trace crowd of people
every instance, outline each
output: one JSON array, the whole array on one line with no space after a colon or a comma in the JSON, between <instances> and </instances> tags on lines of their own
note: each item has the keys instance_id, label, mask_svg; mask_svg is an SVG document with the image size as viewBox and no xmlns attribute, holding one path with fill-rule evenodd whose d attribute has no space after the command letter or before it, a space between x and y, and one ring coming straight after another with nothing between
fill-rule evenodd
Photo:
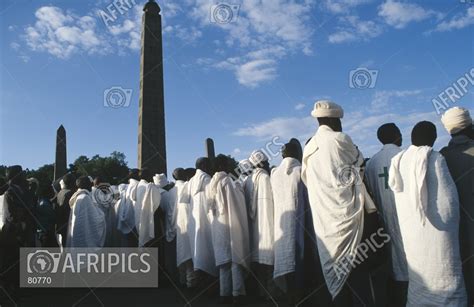
<instances>
[{"instance_id":1,"label":"crowd of people","mask_svg":"<svg viewBox=\"0 0 474 307\"><path fill-rule=\"evenodd\" d=\"M303 148L295 138L281 148L282 162L272 168L268 157L263 150L255 150L248 159L238 162L223 153L214 158L198 158L194 168L178 168L173 171L174 182L169 182L165 174L153 174L147 169L132 169L123 185L111 186L98 177L65 175L56 191L53 185L41 185L33 178L27 178L20 165L8 167L6 179L0 179L1 247L0 252L1 286L12 292L18 283L18 247L159 247L159 261L163 269L160 280L166 284L168 278L182 287L202 291L218 280L220 298L223 303L241 304L245 295L264 301L284 297L292 304L300 304L313 294L320 305L337 306L381 306L376 289L384 289L384 306L474 306L474 137L473 122L468 110L457 106L447 110L440 120L452 138L439 153L432 148L437 136L436 125L427 121L418 122L412 129L410 146L402 149L402 134L394 122L379 126L377 137L383 146L372 158L366 159L342 128L343 109L333 101L317 101L311 114L320 126ZM388 267L386 283L375 285L372 279L377 268Z\"/></svg>"}]
</instances>

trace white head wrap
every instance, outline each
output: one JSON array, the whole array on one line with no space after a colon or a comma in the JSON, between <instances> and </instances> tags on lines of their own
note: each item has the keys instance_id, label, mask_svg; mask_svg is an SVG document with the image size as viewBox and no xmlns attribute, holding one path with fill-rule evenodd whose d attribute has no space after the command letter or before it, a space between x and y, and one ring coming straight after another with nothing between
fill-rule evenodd
<instances>
[{"instance_id":1,"label":"white head wrap","mask_svg":"<svg viewBox=\"0 0 474 307\"><path fill-rule=\"evenodd\" d=\"M169 182L165 174L156 174L153 178L154 184L161 188L162 188L169 184Z\"/></svg>"},{"instance_id":2,"label":"white head wrap","mask_svg":"<svg viewBox=\"0 0 474 307\"><path fill-rule=\"evenodd\" d=\"M441 120L446 130L451 134L455 134L460 131L468 127L472 124L472 119L468 110L464 108L460 107L453 107L446 111L441 118Z\"/></svg>"},{"instance_id":3,"label":"white head wrap","mask_svg":"<svg viewBox=\"0 0 474 307\"><path fill-rule=\"evenodd\" d=\"M262 162L268 161L268 158L264 152L260 150L257 150L253 151L249 158L250 163L254 165L255 166L259 165Z\"/></svg>"},{"instance_id":4,"label":"white head wrap","mask_svg":"<svg viewBox=\"0 0 474 307\"><path fill-rule=\"evenodd\" d=\"M327 100L320 100L315 102L313 111L311 113L312 116L316 118L322 117L343 118L344 113L342 107L335 103L331 101Z\"/></svg>"}]
</instances>

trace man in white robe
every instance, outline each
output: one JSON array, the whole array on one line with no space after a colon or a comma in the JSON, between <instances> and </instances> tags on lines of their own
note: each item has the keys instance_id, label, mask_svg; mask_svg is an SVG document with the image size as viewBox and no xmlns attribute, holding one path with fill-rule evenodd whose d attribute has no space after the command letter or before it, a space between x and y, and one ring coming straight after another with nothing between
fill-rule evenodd
<instances>
[{"instance_id":1,"label":"man in white robe","mask_svg":"<svg viewBox=\"0 0 474 307\"><path fill-rule=\"evenodd\" d=\"M138 241L133 231L135 227L135 220L134 209L136 194L136 190L139 182L138 180L139 176L138 169L131 169L128 178L128 184L124 186L125 191L121 193L120 198L116 203L117 227L118 232L121 234L120 247L131 247L135 246L134 242Z\"/></svg>"},{"instance_id":2,"label":"man in white robe","mask_svg":"<svg viewBox=\"0 0 474 307\"><path fill-rule=\"evenodd\" d=\"M192 288L196 286L195 281L196 281L192 262L192 256L188 231L189 216L191 215L190 206L187 204L179 201L181 195L186 186L187 182L186 171L182 168L178 168L173 171L173 178L176 180L175 185L169 192L176 195L174 209L175 207L173 220L174 219L176 227L176 264L178 268L180 276L180 283L188 288Z\"/></svg>"},{"instance_id":3,"label":"man in white robe","mask_svg":"<svg viewBox=\"0 0 474 307\"><path fill-rule=\"evenodd\" d=\"M173 184L169 182L165 174L158 174L153 177L154 184L160 188L161 196L160 208L162 211L162 216L161 221L164 222L164 236L165 240L162 240L163 258L162 265L166 271L168 276L167 281L173 280L175 284L179 282L179 276L176 263L176 228L175 209L177 198L176 190L172 190Z\"/></svg>"},{"instance_id":4,"label":"man in white robe","mask_svg":"<svg viewBox=\"0 0 474 307\"><path fill-rule=\"evenodd\" d=\"M416 124L412 131L412 146L396 155L392 160L389 172L389 186L394 191L400 229L407 258L409 283L408 289L407 306L467 306L467 300L462 271L459 241L459 202L455 184L451 177L445 160L441 154L431 149L437 137L435 125L427 121Z\"/></svg>"},{"instance_id":5,"label":"man in white robe","mask_svg":"<svg viewBox=\"0 0 474 307\"><path fill-rule=\"evenodd\" d=\"M376 211L374 204L361 180L360 168L364 161L362 154L354 144L349 136L342 132L342 125L340 120L343 116L343 110L338 104L325 100L316 102L311 115L318 119L319 127L316 133L306 145L304 149L302 168L302 180L306 184L310 203L317 240L317 245L324 277L329 291L332 296L336 306L350 306L354 298L350 288L354 286L356 282L348 284L349 275L353 278L358 277L351 261L349 267L345 262L356 257L362 237L364 225L364 209L368 212ZM343 265L346 270L340 270Z\"/></svg>"},{"instance_id":6,"label":"man in white robe","mask_svg":"<svg viewBox=\"0 0 474 307\"><path fill-rule=\"evenodd\" d=\"M151 243L153 239L161 240L163 233L162 225L155 225L155 211L159 208L161 200L161 193L160 188L153 183L153 176L149 170L145 168L140 170L140 177L141 179L137 185L134 211L136 232L138 235L138 246L142 247ZM154 233L156 229L159 233Z\"/></svg>"},{"instance_id":7,"label":"man in white robe","mask_svg":"<svg viewBox=\"0 0 474 307\"><path fill-rule=\"evenodd\" d=\"M273 197L269 173L270 173L268 158L263 151L257 150L251 154L249 160L255 168L249 179L249 184L246 191L249 196L248 210L249 222L250 250L252 255L251 260L253 264L254 277L257 278L259 287L259 295L267 298L274 294L274 285L272 275L273 271L274 259L274 208Z\"/></svg>"},{"instance_id":8,"label":"man in white robe","mask_svg":"<svg viewBox=\"0 0 474 307\"><path fill-rule=\"evenodd\" d=\"M209 211L209 200L206 195L205 191L207 186L210 182L211 178L208 173L211 171L211 161L207 158L199 158L196 162L196 173L188 182L179 199L179 203L184 203L188 205L191 213L189 217L188 226L188 232L192 256L193 266L199 277L204 279L206 274L213 276L217 276L218 272L216 267L212 241L211 222L212 224L212 215Z\"/></svg>"},{"instance_id":9,"label":"man in white robe","mask_svg":"<svg viewBox=\"0 0 474 307\"><path fill-rule=\"evenodd\" d=\"M445 112L441 119L445 128L452 137L447 147L442 148L440 152L445 158L449 169L457 188L461 208L460 215L460 233L461 253L465 283L469 301L468 302L469 306L474 305L474 204L474 127L471 116L468 110L460 107L453 107Z\"/></svg>"},{"instance_id":10,"label":"man in white robe","mask_svg":"<svg viewBox=\"0 0 474 307\"><path fill-rule=\"evenodd\" d=\"M106 235L106 223L104 213L93 201L91 194L92 183L88 177L83 176L77 179L77 184L78 190L74 193L69 202L71 209L68 231L67 243L67 247L76 248L76 247L87 248L103 247Z\"/></svg>"},{"instance_id":11,"label":"man in white robe","mask_svg":"<svg viewBox=\"0 0 474 307\"><path fill-rule=\"evenodd\" d=\"M238 303L242 296L246 295L244 280L244 269L248 269L248 265L250 256L248 243L249 239L247 220L247 214L245 200L240 186L235 184L228 172L232 171L232 167L230 159L224 155L218 155L215 159L215 164L216 172L207 188L206 192L211 202L211 209L213 214L212 231L214 253L216 261L216 266L219 267L220 291L220 296L224 302L230 302L233 296L234 303Z\"/></svg>"},{"instance_id":12,"label":"man in white robe","mask_svg":"<svg viewBox=\"0 0 474 307\"><path fill-rule=\"evenodd\" d=\"M297 160L299 149L295 143L286 143L282 149L282 155L283 159L280 165L272 170L271 177L271 181L274 203L274 253L275 257L273 277L280 288L289 294L291 300L293 300L295 285L295 278L294 274L296 265L296 212L298 205L304 205L298 203L298 189L301 188L301 163Z\"/></svg>"},{"instance_id":13,"label":"man in white robe","mask_svg":"<svg viewBox=\"0 0 474 307\"><path fill-rule=\"evenodd\" d=\"M382 217L387 232L391 239L391 274L387 289L388 301L394 306L404 306L406 303L406 293L408 286L408 272L405 253L400 231L398 217L395 204L395 198L388 184L388 172L390 168L391 159L403 149L399 148L402 144L402 136L397 126L393 123L388 123L378 127L377 136L379 140L383 145L383 148L378 152L367 162L365 175L367 180L368 188L371 191Z\"/></svg>"},{"instance_id":14,"label":"man in white robe","mask_svg":"<svg viewBox=\"0 0 474 307\"><path fill-rule=\"evenodd\" d=\"M91 191L91 195L94 202L104 213L105 218L106 222L106 238L104 244L105 247L114 247L118 246L119 240L119 234L117 228L117 218L115 209L115 205L118 198L115 194L116 190L116 187L104 182L100 176L99 176L94 179L94 185Z\"/></svg>"}]
</instances>

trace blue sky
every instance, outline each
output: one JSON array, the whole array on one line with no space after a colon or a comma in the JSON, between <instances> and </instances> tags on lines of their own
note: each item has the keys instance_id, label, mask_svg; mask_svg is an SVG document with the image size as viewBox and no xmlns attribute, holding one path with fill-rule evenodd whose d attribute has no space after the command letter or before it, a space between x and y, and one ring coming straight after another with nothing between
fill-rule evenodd
<instances>
[{"instance_id":1,"label":"blue sky","mask_svg":"<svg viewBox=\"0 0 474 307\"><path fill-rule=\"evenodd\" d=\"M450 140L431 101L442 96L449 106L464 106L473 112L474 54L474 5L457 0L406 1L396 0L299 0L245 0L219 1L236 7L234 18L225 24L215 24L210 16L217 2L205 0L183 0L179 1L157 1L162 8L165 58L164 71L168 164L170 170L178 166L192 166L196 157L204 155L204 139L214 137L217 152L231 154L239 159L246 158L252 150L264 147L273 140L278 144L296 136L303 142L315 132L318 124L309 115L315 101L322 98L330 99L344 106L343 128L367 157L373 155L380 146L376 138L376 127L386 122L396 122L404 133L404 145L409 144L409 133L415 122L431 119L438 127L438 149ZM100 15L113 5L114 1L60 1L2 0L0 4L1 44L0 100L0 164L20 164L33 169L54 160L55 129L62 123L68 132L68 163L81 155L107 155L115 150L124 152L131 167L136 167L139 75L140 20L144 1L127 0L131 7L106 25ZM104 106L104 91L115 86L133 90L130 106L116 109ZM350 88L350 72L360 73L363 67L378 75L371 88ZM454 82L458 91L453 99L447 99L446 91Z\"/></svg>"}]
</instances>

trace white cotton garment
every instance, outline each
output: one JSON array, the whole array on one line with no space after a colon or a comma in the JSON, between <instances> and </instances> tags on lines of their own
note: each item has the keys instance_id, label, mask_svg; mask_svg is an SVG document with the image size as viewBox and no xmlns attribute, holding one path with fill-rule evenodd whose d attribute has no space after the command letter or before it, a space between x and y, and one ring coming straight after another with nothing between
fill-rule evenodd
<instances>
[{"instance_id":1,"label":"white cotton garment","mask_svg":"<svg viewBox=\"0 0 474 307\"><path fill-rule=\"evenodd\" d=\"M96 247L103 247L106 236L106 223L104 213L93 201L90 192L84 189L80 189L73 194L69 202L71 208L68 229L67 247L95 248Z\"/></svg>"},{"instance_id":2,"label":"white cotton garment","mask_svg":"<svg viewBox=\"0 0 474 307\"><path fill-rule=\"evenodd\" d=\"M187 183L183 181L177 180L173 189L176 189L177 196L175 209L176 231L177 264L178 267L188 260L192 259L192 256L188 232L188 228L189 218L191 214L190 208L189 204L180 202L181 195L186 188Z\"/></svg>"},{"instance_id":3,"label":"white cotton garment","mask_svg":"<svg viewBox=\"0 0 474 307\"><path fill-rule=\"evenodd\" d=\"M117 227L118 231L125 235L131 232L135 226L135 222L134 201L131 195L135 194L138 183L138 181L134 179L129 179L129 184L125 186L125 192L122 191L120 194L120 198L117 202L116 206L117 218Z\"/></svg>"},{"instance_id":4,"label":"white cotton garment","mask_svg":"<svg viewBox=\"0 0 474 307\"><path fill-rule=\"evenodd\" d=\"M232 178L224 172L216 172L207 188L206 192L211 202L211 210L213 214L212 231L213 242L216 265L217 267L230 262L242 265L247 268L250 261L248 227L246 206L242 188L237 182L233 182Z\"/></svg>"},{"instance_id":5,"label":"white cotton garment","mask_svg":"<svg viewBox=\"0 0 474 307\"><path fill-rule=\"evenodd\" d=\"M159 208L161 200L161 189L153 183L147 183L145 191L141 203L137 202L136 206L140 206L140 215L138 218L138 224L136 225L139 237L139 247L143 247L147 242L155 238L154 215L155 211ZM140 188L141 181L137 188Z\"/></svg>"},{"instance_id":6,"label":"white cotton garment","mask_svg":"<svg viewBox=\"0 0 474 307\"><path fill-rule=\"evenodd\" d=\"M390 188L388 183L389 171L391 163L391 159L403 150L400 147L393 144L385 144L381 150L377 153L367 162L365 174L367 181L368 187L372 192L373 197L378 205L379 211L383 219L386 232L390 237L390 241L392 269L392 276L394 280L401 281L408 281L408 271L405 252L403 245L395 203L395 198L393 192Z\"/></svg>"},{"instance_id":7,"label":"white cotton garment","mask_svg":"<svg viewBox=\"0 0 474 307\"><path fill-rule=\"evenodd\" d=\"M394 192L400 228L407 259L409 283L407 306L467 306L467 301L461 263L459 240L459 202L456 187L443 156L428 146L412 146L406 150L399 153L393 158L389 172L389 185Z\"/></svg>"},{"instance_id":8,"label":"white cotton garment","mask_svg":"<svg viewBox=\"0 0 474 307\"><path fill-rule=\"evenodd\" d=\"M301 181L301 164L298 160L288 157L283 159L280 165L272 170L271 177L271 181L274 203L274 254L275 256L273 278L275 279L279 277L295 271L296 227L296 211L298 203L298 187Z\"/></svg>"},{"instance_id":9,"label":"white cotton garment","mask_svg":"<svg viewBox=\"0 0 474 307\"><path fill-rule=\"evenodd\" d=\"M7 204L5 200L4 199L4 195L0 195L0 230L1 230L10 217Z\"/></svg>"},{"instance_id":10,"label":"white cotton garment","mask_svg":"<svg viewBox=\"0 0 474 307\"><path fill-rule=\"evenodd\" d=\"M218 276L218 271L215 265L215 260L212 241L212 234L211 230L212 216L209 209L209 202L205 190L211 179L209 175L198 169L195 175L190 179L182 193L179 201L190 206L191 215L189 216L188 229L188 233L189 237L193 263L195 270L201 270L211 275Z\"/></svg>"},{"instance_id":11,"label":"white cotton garment","mask_svg":"<svg viewBox=\"0 0 474 307\"><path fill-rule=\"evenodd\" d=\"M317 245L323 272L327 286L333 298L339 293L346 281L349 274L340 274L338 269L343 261L356 254L362 236L364 223L364 207L367 212L375 212L376 208L365 187L360 177L359 170L363 162L363 156L349 136L341 132L334 131L326 125L321 125L304 149L302 168L302 179L307 188L317 240Z\"/></svg>"},{"instance_id":12,"label":"white cotton garment","mask_svg":"<svg viewBox=\"0 0 474 307\"><path fill-rule=\"evenodd\" d=\"M248 213L249 219L250 247L252 255L252 262L268 265L274 265L274 252L273 248L274 242L274 207L270 176L263 168L256 168L250 178L248 179L251 186L248 190L250 196Z\"/></svg>"},{"instance_id":13,"label":"white cotton garment","mask_svg":"<svg viewBox=\"0 0 474 307\"><path fill-rule=\"evenodd\" d=\"M178 188L174 187L168 191L161 189L161 197L162 197L160 206L161 206L164 212L165 218L165 237L167 242L172 242L176 237L176 227L175 210L177 198L177 189Z\"/></svg>"}]
</instances>

